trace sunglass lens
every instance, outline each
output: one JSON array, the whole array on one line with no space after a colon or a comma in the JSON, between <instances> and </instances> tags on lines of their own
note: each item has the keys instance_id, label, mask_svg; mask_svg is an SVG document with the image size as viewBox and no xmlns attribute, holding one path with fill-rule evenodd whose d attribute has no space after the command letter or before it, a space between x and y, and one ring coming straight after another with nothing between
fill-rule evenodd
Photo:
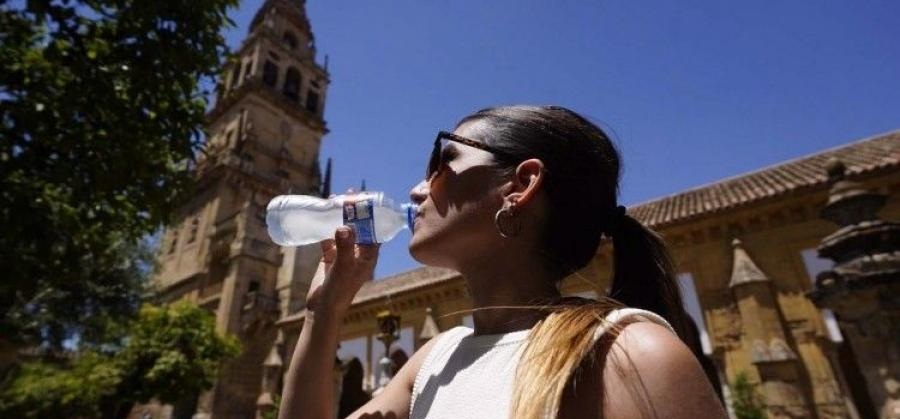
<instances>
[{"instance_id":1,"label":"sunglass lens","mask_svg":"<svg viewBox=\"0 0 900 419\"><path fill-rule=\"evenodd\" d=\"M426 179L429 180L439 172L445 162L443 151L449 141L445 138L441 138L432 151L426 173Z\"/></svg>"}]
</instances>

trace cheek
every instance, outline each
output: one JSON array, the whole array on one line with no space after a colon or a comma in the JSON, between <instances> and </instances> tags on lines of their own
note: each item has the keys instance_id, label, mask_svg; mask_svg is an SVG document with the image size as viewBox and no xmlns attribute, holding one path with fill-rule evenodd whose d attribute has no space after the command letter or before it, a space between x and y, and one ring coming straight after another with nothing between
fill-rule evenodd
<instances>
[{"instance_id":1,"label":"cheek","mask_svg":"<svg viewBox=\"0 0 900 419\"><path fill-rule=\"evenodd\" d=\"M485 253L485 248L489 248L495 234L493 224L493 215L487 207L477 202L470 202L458 207L450 207L445 214L429 214L418 221L414 227L413 234L409 244L409 250L412 257L423 264L456 269L455 262L470 258L470 253Z\"/></svg>"}]
</instances>

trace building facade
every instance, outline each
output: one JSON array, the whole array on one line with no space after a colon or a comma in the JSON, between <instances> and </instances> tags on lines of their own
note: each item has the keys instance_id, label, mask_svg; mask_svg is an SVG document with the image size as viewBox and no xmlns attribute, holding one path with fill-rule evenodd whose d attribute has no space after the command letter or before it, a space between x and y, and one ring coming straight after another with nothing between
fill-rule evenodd
<instances>
[{"instance_id":1,"label":"building facade","mask_svg":"<svg viewBox=\"0 0 900 419\"><path fill-rule=\"evenodd\" d=\"M265 230L265 208L270 199L279 194L328 194L327 186L323 187L318 159L321 142L327 130L323 115L329 79L326 67L316 62L315 44L302 0L267 0L252 19L248 35L220 81L216 103L208 115L208 141L196 167L197 193L176 213L176 220L163 234L158 259L160 270L153 280L161 302L188 299L215 312L218 330L238 337L244 349L239 357L225 365L215 388L206 394L187 397L183 406L138 406L132 416L254 418L264 372L262 367L279 335L275 326L279 313L299 310L321 253L315 248L282 249L272 243Z\"/></svg>"},{"instance_id":2,"label":"building facade","mask_svg":"<svg viewBox=\"0 0 900 419\"><path fill-rule=\"evenodd\" d=\"M670 246L676 261L687 311L697 325L705 357L714 365L724 399L731 400L730 384L743 372L755 384L769 418L856 418L897 417L898 412L884 410L898 399L897 350L900 339L896 323L883 334L868 337L862 347L854 347L848 337L859 335L858 329L827 308L817 306L811 298L816 288L816 277L832 269L833 262L820 256L817 249L839 226L822 217L831 189L827 167L830 158L844 163L848 180L885 198L877 214L884 220L900 220L900 132L892 132L630 207L629 213L662 234ZM380 380L378 363L384 352L375 318L386 309L400 316L400 333L388 356L401 361L438 332L462 324L471 326L470 304L464 278L453 271L424 267L370 283L363 286L343 324L340 357L345 363L360 362L365 372L361 385L371 392ZM588 296L603 295L610 281L610 244L600 246L595 260L577 274L562 281L564 294ZM284 357L288 357L304 320L302 311L279 320L285 338ZM895 318L898 309L896 293L882 292L882 308ZM842 294L847 301L873 307L879 305L877 297L852 298ZM900 257L900 246L892 236L883 253ZM879 279L896 287L900 278L895 270L893 276ZM873 353L881 358L870 361Z\"/></svg>"},{"instance_id":3,"label":"building facade","mask_svg":"<svg viewBox=\"0 0 900 419\"><path fill-rule=\"evenodd\" d=\"M326 66L317 63L314 40L302 0L267 0L254 17L247 36L222 78L216 103L209 115L209 144L197 167L198 193L177 212L177 221L165 230L158 258L161 268L155 279L161 302L189 299L215 312L219 331L237 336L244 347L240 357L226 364L214 389L175 406L146 405L135 408L131 417L255 418L273 406L303 321L304 296L321 255L317 245L282 249L271 243L265 231L264 209L270 198L282 193L328 194L328 182L323 180L318 163L321 140L328 131L323 116L329 78ZM879 216L886 220L900 219L900 131L863 140L631 207L629 213L663 235L675 255L687 310L697 326L705 358L715 369L724 399L730 399L730 383L743 372L757 385L769 418L877 418L900 389L896 370L868 371L879 366L862 360L847 336L856 336L827 305L816 306L816 276L834 269L832 261L820 258L816 248L839 227L820 216L829 199L828 159L839 159L846 167L846 178L885 197ZM377 365L384 352L375 317L387 310L400 316L399 338L387 353L398 365L441 330L472 322L465 281L456 271L423 267L364 285L344 322L339 357L343 381L335 383L342 395L341 407L364 400L382 380ZM590 297L604 294L609 282L610 245L603 244L588 267L563 281L563 293ZM896 346L885 346L887 359L897 360Z\"/></svg>"}]
</instances>

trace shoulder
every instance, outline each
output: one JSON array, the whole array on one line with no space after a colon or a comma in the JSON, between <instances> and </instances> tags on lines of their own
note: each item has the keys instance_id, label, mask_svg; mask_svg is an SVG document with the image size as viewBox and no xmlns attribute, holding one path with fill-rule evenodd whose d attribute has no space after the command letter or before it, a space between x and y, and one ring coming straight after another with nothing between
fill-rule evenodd
<instances>
[{"instance_id":1,"label":"shoulder","mask_svg":"<svg viewBox=\"0 0 900 419\"><path fill-rule=\"evenodd\" d=\"M387 385L382 392L377 395L371 400L347 418L354 419L375 417L371 415L382 415L386 417L404 418L409 417L411 403L416 376L436 344L455 329L451 329L435 336L418 349L408 361L400 369L397 374Z\"/></svg>"},{"instance_id":2,"label":"shoulder","mask_svg":"<svg viewBox=\"0 0 900 419\"><path fill-rule=\"evenodd\" d=\"M724 418L725 413L698 361L688 348L672 331L661 325L650 321L637 321L625 325L620 332L607 346L605 361L600 372L604 394L603 417L612 419L641 416L648 414L671 418L690 418L702 416L709 418Z\"/></svg>"},{"instance_id":3,"label":"shoulder","mask_svg":"<svg viewBox=\"0 0 900 419\"><path fill-rule=\"evenodd\" d=\"M471 329L461 326L452 328L440 333L429 340L418 349L404 366L398 371L398 375L412 392L416 377L421 368L435 355L435 351L439 351L448 346L454 346L461 339L465 336L472 333Z\"/></svg>"}]
</instances>

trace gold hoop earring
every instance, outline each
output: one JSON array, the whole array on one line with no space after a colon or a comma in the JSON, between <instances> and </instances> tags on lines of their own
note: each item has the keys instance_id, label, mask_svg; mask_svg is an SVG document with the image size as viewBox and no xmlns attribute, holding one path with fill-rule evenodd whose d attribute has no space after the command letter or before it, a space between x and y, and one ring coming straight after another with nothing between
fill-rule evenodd
<instances>
[{"instance_id":1,"label":"gold hoop earring","mask_svg":"<svg viewBox=\"0 0 900 419\"><path fill-rule=\"evenodd\" d=\"M520 232L522 228L522 224L521 219L516 218L515 213L515 208L513 205L505 206L496 212L494 219L495 225L502 238L509 238L516 237ZM500 219L504 219L511 222L516 221L511 225L512 231L507 232Z\"/></svg>"}]
</instances>

